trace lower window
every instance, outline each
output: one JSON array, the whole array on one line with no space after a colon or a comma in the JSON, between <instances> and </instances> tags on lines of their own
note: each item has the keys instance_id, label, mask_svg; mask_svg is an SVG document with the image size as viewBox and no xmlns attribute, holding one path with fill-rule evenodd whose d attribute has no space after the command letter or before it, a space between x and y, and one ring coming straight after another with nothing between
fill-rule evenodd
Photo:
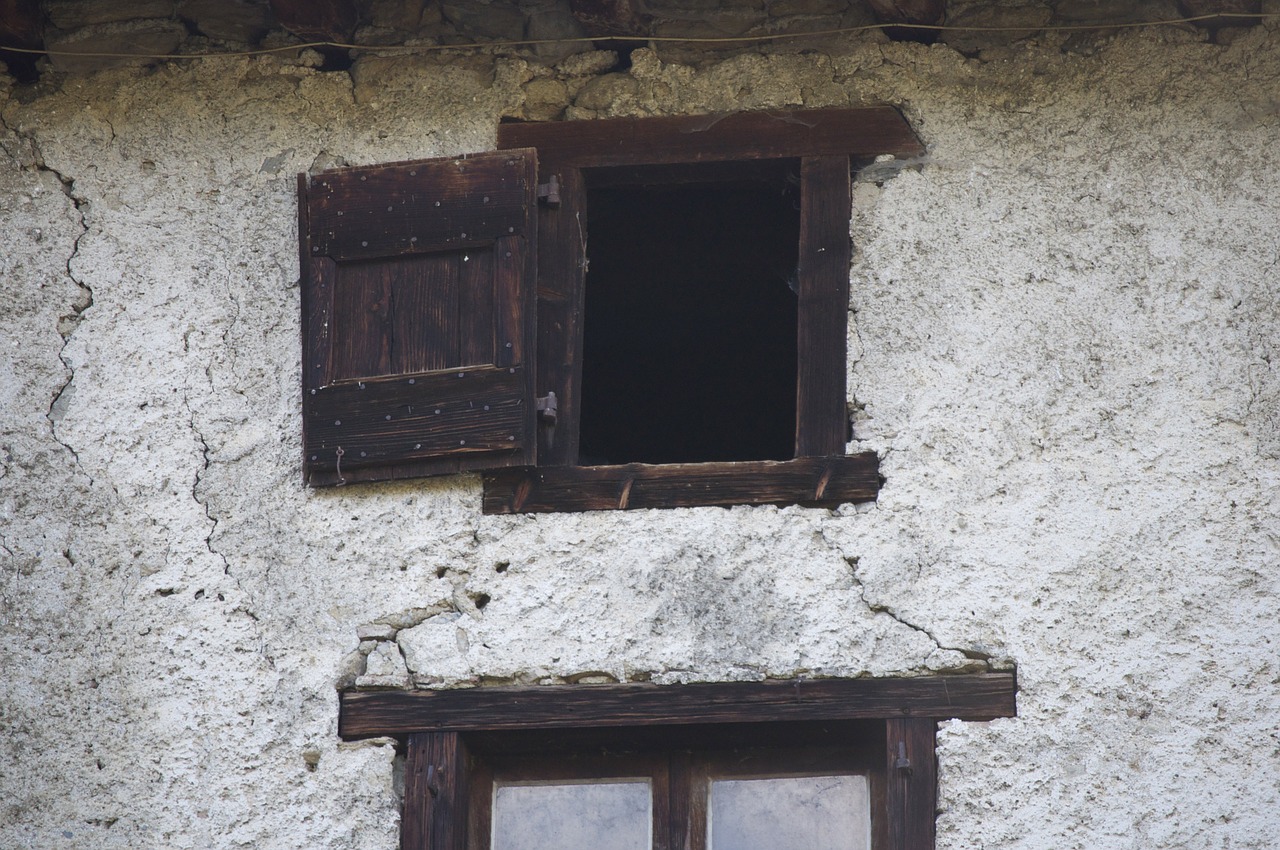
<instances>
[{"instance_id":1,"label":"lower window","mask_svg":"<svg viewBox=\"0 0 1280 850\"><path fill-rule=\"evenodd\" d=\"M472 737L468 755L471 761L469 850L651 850L671 848L690 850L878 850L887 846L887 826L871 801L884 801L883 735L874 723L786 724L728 731L718 727L690 727L658 740L616 736L610 745L569 743L564 737L539 743L554 749L512 756L511 752L525 748L509 736ZM758 746L769 738L804 743L792 746Z\"/></svg>"},{"instance_id":2,"label":"lower window","mask_svg":"<svg viewBox=\"0 0 1280 850\"><path fill-rule=\"evenodd\" d=\"M645 684L404 691L353 691L342 694L339 732L345 739L396 736L405 752L402 840L403 850L932 850L936 796L935 732L940 719L981 721L1016 715L1014 676L1003 674L940 677L797 680L657 686Z\"/></svg>"}]
</instances>

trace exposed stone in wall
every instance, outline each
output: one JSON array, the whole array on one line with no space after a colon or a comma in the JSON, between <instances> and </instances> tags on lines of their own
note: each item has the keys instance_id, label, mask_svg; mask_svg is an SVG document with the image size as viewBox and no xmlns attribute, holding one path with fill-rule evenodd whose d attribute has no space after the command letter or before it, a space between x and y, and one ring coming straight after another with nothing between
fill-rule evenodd
<instances>
[{"instance_id":1,"label":"exposed stone in wall","mask_svg":"<svg viewBox=\"0 0 1280 850\"><path fill-rule=\"evenodd\" d=\"M353 41L372 47L413 45L417 50L476 41L493 42L549 62L595 47L617 47L608 40L618 35L653 38L651 45L664 60L693 64L768 47L841 52L851 39L943 41L969 56L1001 50L1014 43L1050 35L1056 27L1067 27L1078 43L1067 48L1086 53L1097 39L1114 36L1117 26L1223 13L1245 17L1173 25L1227 42L1260 23L1261 0L1013 0L922 0L916 3L845 0L582 0L407 0L334 0L326 9L342 12L342 26L319 20L323 12L303 4L277 17L269 0L140 0L124 3L101 0L44 0L44 45L51 50L48 61L57 70L76 73L123 64L150 64L156 55L217 53L259 47L276 48L306 40ZM351 56L345 48L325 48L322 61L327 68L345 69ZM132 59L84 54L133 54ZM29 15L28 28L39 29L40 21Z\"/></svg>"}]
</instances>

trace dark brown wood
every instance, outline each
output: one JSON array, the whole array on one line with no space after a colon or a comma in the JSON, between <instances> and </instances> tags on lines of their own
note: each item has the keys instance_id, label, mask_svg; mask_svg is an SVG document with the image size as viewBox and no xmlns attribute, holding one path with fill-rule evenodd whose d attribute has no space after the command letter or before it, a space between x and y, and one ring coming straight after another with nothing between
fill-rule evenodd
<instances>
[{"instance_id":1,"label":"dark brown wood","mask_svg":"<svg viewBox=\"0 0 1280 850\"><path fill-rule=\"evenodd\" d=\"M306 41L349 41L354 33L359 16L355 0L270 0L270 5L278 21L283 27Z\"/></svg>"},{"instance_id":2,"label":"dark brown wood","mask_svg":"<svg viewBox=\"0 0 1280 850\"><path fill-rule=\"evenodd\" d=\"M873 453L815 458L802 458L789 461L757 461L659 465L631 464L618 466L513 468L484 474L484 514L496 514L750 504L799 504L830 507L845 503L875 500L879 487L878 457Z\"/></svg>"},{"instance_id":3,"label":"dark brown wood","mask_svg":"<svg viewBox=\"0 0 1280 850\"><path fill-rule=\"evenodd\" d=\"M796 435L796 457L839 455L845 452L848 423L846 394L847 328L849 305L851 189L850 166L847 156L805 157L801 164L801 222L798 277L799 284Z\"/></svg>"},{"instance_id":4,"label":"dark brown wood","mask_svg":"<svg viewBox=\"0 0 1280 850\"><path fill-rule=\"evenodd\" d=\"M532 363L537 252L533 232L536 151L510 151L462 158L343 169L300 179L300 236L304 340L303 389L304 470L311 485L393 479L536 462Z\"/></svg>"},{"instance_id":5,"label":"dark brown wood","mask_svg":"<svg viewBox=\"0 0 1280 850\"><path fill-rule=\"evenodd\" d=\"M469 792L468 757L464 741L458 733L445 732L409 735L405 766L405 792L401 828L401 850L465 850Z\"/></svg>"},{"instance_id":6,"label":"dark brown wood","mask_svg":"<svg viewBox=\"0 0 1280 850\"><path fill-rule=\"evenodd\" d=\"M886 725L886 772L887 810L886 815L889 850L934 850L935 818L937 791L937 773L935 749L936 733L936 719L914 717L887 720ZM909 765L901 764L904 756Z\"/></svg>"},{"instance_id":7,"label":"dark brown wood","mask_svg":"<svg viewBox=\"0 0 1280 850\"><path fill-rule=\"evenodd\" d=\"M506 235L530 236L533 232L532 208L537 156L535 152L514 150L453 159L429 160L340 169L311 176L308 197L310 207L311 253L341 262L485 246Z\"/></svg>"},{"instance_id":8,"label":"dark brown wood","mask_svg":"<svg viewBox=\"0 0 1280 850\"><path fill-rule=\"evenodd\" d=\"M586 195L582 172L574 168L563 168L557 171L561 187L561 204L558 208L540 207L538 214L539 242L537 301L537 396L542 397L553 391L557 395L558 414L555 426L543 425L539 436L538 457L542 466L566 466L578 462L582 336L587 222ZM552 172L543 167L539 178L546 181Z\"/></svg>"},{"instance_id":9,"label":"dark brown wood","mask_svg":"<svg viewBox=\"0 0 1280 850\"><path fill-rule=\"evenodd\" d=\"M920 717L984 720L1015 715L1015 681L1009 673L966 676L768 681L757 683L719 683L661 687L648 684L380 692L349 691L342 694L338 733L345 739L424 732L617 726L649 726L813 720L846 720Z\"/></svg>"},{"instance_id":10,"label":"dark brown wood","mask_svg":"<svg viewBox=\"0 0 1280 850\"><path fill-rule=\"evenodd\" d=\"M482 453L494 453L493 463L502 463L510 456L519 455L526 440L526 381L523 369L483 366L442 372L422 373L347 382L316 389L304 411L307 469L313 473L331 471L335 474L407 461ZM342 449L341 461L336 451Z\"/></svg>"},{"instance_id":11,"label":"dark brown wood","mask_svg":"<svg viewBox=\"0 0 1280 850\"><path fill-rule=\"evenodd\" d=\"M557 168L742 160L810 156L870 156L884 154L915 157L925 149L901 115L891 106L798 110L711 115L537 123L511 123L498 126L499 148L538 148L540 159Z\"/></svg>"}]
</instances>

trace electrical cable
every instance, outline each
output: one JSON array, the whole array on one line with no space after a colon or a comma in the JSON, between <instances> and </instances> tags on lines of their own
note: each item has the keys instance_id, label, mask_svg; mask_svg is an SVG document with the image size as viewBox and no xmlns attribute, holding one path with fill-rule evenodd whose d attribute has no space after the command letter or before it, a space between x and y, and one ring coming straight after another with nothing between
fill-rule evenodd
<instances>
[{"instance_id":1,"label":"electrical cable","mask_svg":"<svg viewBox=\"0 0 1280 850\"><path fill-rule=\"evenodd\" d=\"M24 54L92 58L115 58L169 60L252 57L308 49L327 48L359 51L375 55L411 55L423 53L535 46L549 44L592 43L602 41L629 43L686 43L711 45L720 44L759 43L838 35L846 35L891 28L938 32L1072 32L1111 29L1125 29L1197 23L1213 20L1248 19L1252 21L1280 18L1280 12L1245 13L1221 12L1204 15L1146 21L1034 26L982 26L900 23L880 23L803 32L709 37L651 36L619 36L508 40L449 44L360 45L333 41L317 41L241 51L196 53L127 53L25 48L0 46L0 51Z\"/></svg>"}]
</instances>

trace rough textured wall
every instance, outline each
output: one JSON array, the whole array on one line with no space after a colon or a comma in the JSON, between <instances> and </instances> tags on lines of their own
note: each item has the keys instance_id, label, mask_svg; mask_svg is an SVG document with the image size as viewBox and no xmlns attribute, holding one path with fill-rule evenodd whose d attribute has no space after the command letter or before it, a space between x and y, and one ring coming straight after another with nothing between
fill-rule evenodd
<instances>
[{"instance_id":1,"label":"rough textured wall","mask_svg":"<svg viewBox=\"0 0 1280 850\"><path fill-rule=\"evenodd\" d=\"M948 48L860 41L829 53L748 54L694 68L638 51L629 70L614 72L610 54L575 54L555 68L520 59L361 59L348 76L275 60L218 59L43 80L38 89L11 88L0 110L0 427L0 847L394 847L398 823L393 748L385 742L338 743L335 689L352 684L748 679L1017 668L1021 689L1018 719L942 725L939 848L1273 848L1280 802L1277 501L1280 466L1277 269L1280 258L1280 37L1260 26L1220 47L1185 29L1156 29L1099 38L1082 51L1051 38L966 59ZM483 518L476 477L316 491L301 488L294 173L310 168L486 150L501 115L586 117L866 103L898 103L929 146L927 159L900 170L887 163L856 188L850 378L857 447L880 451L887 483L876 505L833 511L768 507Z\"/></svg>"}]
</instances>

